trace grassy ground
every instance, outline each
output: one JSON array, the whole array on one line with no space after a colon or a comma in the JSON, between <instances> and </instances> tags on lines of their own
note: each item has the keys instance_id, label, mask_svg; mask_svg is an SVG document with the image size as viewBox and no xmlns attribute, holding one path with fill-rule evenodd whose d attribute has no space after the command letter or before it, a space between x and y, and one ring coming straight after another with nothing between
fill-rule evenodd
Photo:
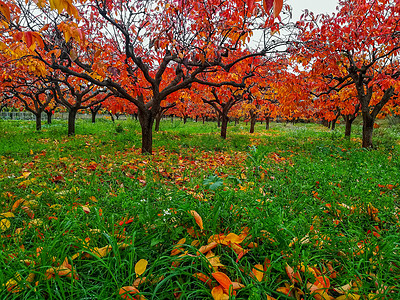
<instances>
[{"instance_id":1,"label":"grassy ground","mask_svg":"<svg viewBox=\"0 0 400 300\"><path fill-rule=\"evenodd\" d=\"M269 296L278 299L397 299L400 292L399 220L400 126L385 124L374 131L376 150L368 151L360 148L360 126L354 126L352 140L345 140L341 126L334 133L316 124L273 124L268 132L258 123L255 134L249 135L245 123L229 127L227 141L220 140L215 123L188 123L165 121L161 124L162 131L154 134L154 156L140 156L139 124L130 120L113 123L104 119L94 125L85 121L78 121L76 137L66 137L66 123L60 122L44 126L42 132L34 132L33 121L0 121L0 226L2 245L0 256L0 299L120 299L124 297L156 299L265 299Z\"/></svg>"}]
</instances>

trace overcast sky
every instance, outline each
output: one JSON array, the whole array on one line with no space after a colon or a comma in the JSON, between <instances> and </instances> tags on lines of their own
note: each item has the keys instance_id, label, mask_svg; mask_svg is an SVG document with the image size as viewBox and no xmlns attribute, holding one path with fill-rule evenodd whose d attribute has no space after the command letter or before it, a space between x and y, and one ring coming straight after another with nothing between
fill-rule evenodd
<instances>
[{"instance_id":1,"label":"overcast sky","mask_svg":"<svg viewBox=\"0 0 400 300\"><path fill-rule=\"evenodd\" d=\"M297 21L300 17L303 12L304 9L308 9L308 10L313 12L316 14L324 13L328 13L331 14L331 13L336 11L336 6L338 5L338 1L336 0L287 0L286 3L290 5L293 9L292 14L293 12L293 21Z\"/></svg>"}]
</instances>

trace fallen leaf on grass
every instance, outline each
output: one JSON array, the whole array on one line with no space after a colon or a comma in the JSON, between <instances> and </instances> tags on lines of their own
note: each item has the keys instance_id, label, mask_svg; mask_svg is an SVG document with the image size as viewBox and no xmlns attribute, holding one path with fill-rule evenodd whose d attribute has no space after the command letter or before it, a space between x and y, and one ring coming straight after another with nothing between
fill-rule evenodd
<instances>
[{"instance_id":1,"label":"fallen leaf on grass","mask_svg":"<svg viewBox=\"0 0 400 300\"><path fill-rule=\"evenodd\" d=\"M135 268L135 272L137 276L138 276L142 275L145 271L148 264L148 261L144 259L141 259L136 263Z\"/></svg>"},{"instance_id":2,"label":"fallen leaf on grass","mask_svg":"<svg viewBox=\"0 0 400 300\"><path fill-rule=\"evenodd\" d=\"M192 210L188 212L194 217L197 224L200 228L202 231L203 229L203 222L201 217L196 211Z\"/></svg>"},{"instance_id":3,"label":"fallen leaf on grass","mask_svg":"<svg viewBox=\"0 0 400 300\"><path fill-rule=\"evenodd\" d=\"M220 285L215 287L214 287L211 292L211 296L212 295L214 300L229 300L229 295L225 294L224 291L223 287Z\"/></svg>"},{"instance_id":4,"label":"fallen leaf on grass","mask_svg":"<svg viewBox=\"0 0 400 300\"><path fill-rule=\"evenodd\" d=\"M252 274L256 280L257 279L260 283L262 280L264 275L263 270L263 266L260 264L256 264L252 270Z\"/></svg>"},{"instance_id":5,"label":"fallen leaf on grass","mask_svg":"<svg viewBox=\"0 0 400 300\"><path fill-rule=\"evenodd\" d=\"M11 223L8 219L4 218L6 219L1 219L0 222L0 228L1 232L3 232L7 230L11 225Z\"/></svg>"},{"instance_id":6,"label":"fallen leaf on grass","mask_svg":"<svg viewBox=\"0 0 400 300\"><path fill-rule=\"evenodd\" d=\"M140 299L144 299L144 297L142 298L142 296L138 295L140 293L138 289L132 286L123 286L119 291L119 293L122 299L131 299L131 298L128 294L134 295L133 299Z\"/></svg>"},{"instance_id":7,"label":"fallen leaf on grass","mask_svg":"<svg viewBox=\"0 0 400 300\"><path fill-rule=\"evenodd\" d=\"M221 272L216 272L212 273L212 275L218 282L222 287L228 290L229 290L229 288L232 284L232 282L226 274Z\"/></svg>"}]
</instances>

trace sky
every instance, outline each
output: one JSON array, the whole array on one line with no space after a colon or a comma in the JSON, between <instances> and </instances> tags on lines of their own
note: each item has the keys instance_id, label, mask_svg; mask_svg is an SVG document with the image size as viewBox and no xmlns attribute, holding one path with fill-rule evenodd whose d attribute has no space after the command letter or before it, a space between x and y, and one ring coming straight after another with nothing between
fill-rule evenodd
<instances>
[{"instance_id":1,"label":"sky","mask_svg":"<svg viewBox=\"0 0 400 300\"><path fill-rule=\"evenodd\" d=\"M293 12L293 21L296 21L300 19L301 14L302 14L304 9L308 9L308 10L313 12L316 14L324 13L328 13L330 14L336 10L336 6L338 5L338 1L336 0L288 0L284 3L291 5L293 9L292 14Z\"/></svg>"}]
</instances>

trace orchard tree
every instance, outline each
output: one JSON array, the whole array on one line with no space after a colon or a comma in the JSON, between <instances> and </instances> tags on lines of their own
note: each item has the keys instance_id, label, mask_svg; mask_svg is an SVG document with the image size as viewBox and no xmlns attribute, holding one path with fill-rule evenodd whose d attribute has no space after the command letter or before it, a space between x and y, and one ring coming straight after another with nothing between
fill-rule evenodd
<instances>
[{"instance_id":1,"label":"orchard tree","mask_svg":"<svg viewBox=\"0 0 400 300\"><path fill-rule=\"evenodd\" d=\"M385 106L392 100L398 101L397 93L399 92L399 62L398 58L400 47L400 8L399 1L387 0L376 1L368 0L339 1L338 13L332 15L316 16L312 14L306 14L303 21L298 22L298 26L301 32L299 36L302 46L298 54L300 59L311 65L309 69L310 81L314 83L314 91L320 95L337 92L345 88L351 88L355 91L362 114L363 122L362 147L369 148L373 146L372 139L374 124L377 116Z\"/></svg>"},{"instance_id":2,"label":"orchard tree","mask_svg":"<svg viewBox=\"0 0 400 300\"><path fill-rule=\"evenodd\" d=\"M56 95L56 101L67 109L68 113L68 136L75 135L75 122L78 111L84 109L100 104L113 94L109 92L107 93L91 83L87 84L79 78L67 75L63 78L53 79L55 85Z\"/></svg>"}]
</instances>

